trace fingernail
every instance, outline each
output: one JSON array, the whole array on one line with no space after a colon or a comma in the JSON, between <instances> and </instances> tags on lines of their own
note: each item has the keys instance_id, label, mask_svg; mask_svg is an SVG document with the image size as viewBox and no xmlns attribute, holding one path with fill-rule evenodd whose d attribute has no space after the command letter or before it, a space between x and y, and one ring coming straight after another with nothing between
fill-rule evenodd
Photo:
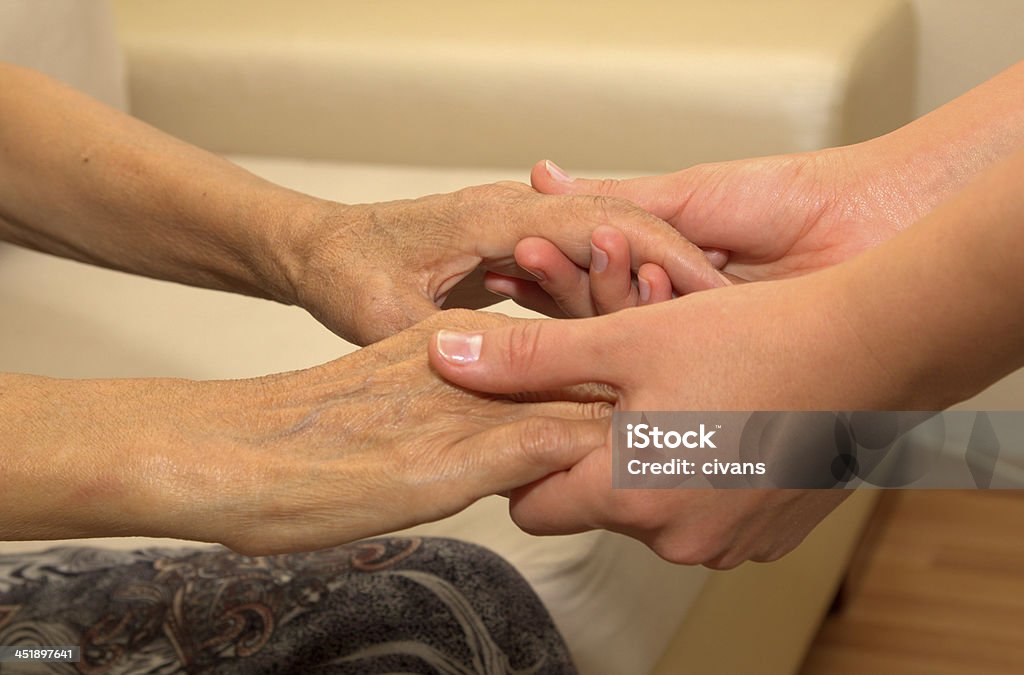
<instances>
[{"instance_id":1,"label":"fingernail","mask_svg":"<svg viewBox=\"0 0 1024 675\"><path fill-rule=\"evenodd\" d=\"M545 167L550 176L557 182L566 183L572 182L574 179L556 164L549 160L545 160Z\"/></svg>"},{"instance_id":2,"label":"fingernail","mask_svg":"<svg viewBox=\"0 0 1024 675\"><path fill-rule=\"evenodd\" d=\"M638 285L640 301L644 303L649 301L651 293L651 288L649 283L643 277L638 277Z\"/></svg>"},{"instance_id":3,"label":"fingernail","mask_svg":"<svg viewBox=\"0 0 1024 675\"><path fill-rule=\"evenodd\" d=\"M482 333L463 333L445 330L440 330L437 335L437 348L440 355L450 362L462 364L473 363L478 360L481 352L483 337Z\"/></svg>"},{"instance_id":4,"label":"fingernail","mask_svg":"<svg viewBox=\"0 0 1024 675\"><path fill-rule=\"evenodd\" d=\"M598 273L604 272L608 265L609 261L608 254L603 250L591 243L592 255L591 266L592 270Z\"/></svg>"},{"instance_id":5,"label":"fingernail","mask_svg":"<svg viewBox=\"0 0 1024 675\"><path fill-rule=\"evenodd\" d=\"M524 270L533 276L539 281L543 282L547 280L543 272L535 268L523 267Z\"/></svg>"},{"instance_id":6,"label":"fingernail","mask_svg":"<svg viewBox=\"0 0 1024 675\"><path fill-rule=\"evenodd\" d=\"M729 252L718 248L702 248L703 252L710 263L717 269L721 269L728 262Z\"/></svg>"}]
</instances>

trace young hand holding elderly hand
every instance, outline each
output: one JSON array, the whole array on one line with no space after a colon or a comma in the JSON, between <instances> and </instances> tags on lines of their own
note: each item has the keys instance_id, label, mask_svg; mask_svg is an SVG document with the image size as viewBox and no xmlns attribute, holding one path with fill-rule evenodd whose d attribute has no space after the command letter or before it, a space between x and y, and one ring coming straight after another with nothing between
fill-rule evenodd
<instances>
[{"instance_id":1,"label":"young hand holding elderly hand","mask_svg":"<svg viewBox=\"0 0 1024 675\"><path fill-rule=\"evenodd\" d=\"M669 176L618 182L570 180L545 162L534 168L533 184L543 192L612 194L630 199L672 223L701 246L727 249L726 271L740 280L783 279L767 283L747 284L585 321L538 322L470 335L441 331L431 349L431 360L445 377L462 386L487 392L542 391L590 380L610 386L621 410L938 410L970 396L1024 364L1024 318L1021 314L1022 268L1014 256L1022 244L1024 209L1018 178L1024 173L1023 65L1018 65L979 89L890 136L857 146L795 156L700 166ZM511 514L524 529L540 533L572 532L601 527L634 535L669 560L728 568L748 559L772 560L792 549L845 495L836 491L612 490L610 443L572 468L513 492ZM540 289L559 299L562 289L590 288L594 307L622 308L645 303L628 289L629 271L609 265L588 273L573 269L549 243L536 238L519 244L516 256L547 273ZM628 259L628 243L614 231L600 230L592 241L611 258ZM525 304L540 307L538 288L516 282L501 282ZM672 294L657 270L647 267L648 298ZM972 179L968 187L925 217L920 217ZM947 143L933 142L938 129Z\"/></svg>"}]
</instances>

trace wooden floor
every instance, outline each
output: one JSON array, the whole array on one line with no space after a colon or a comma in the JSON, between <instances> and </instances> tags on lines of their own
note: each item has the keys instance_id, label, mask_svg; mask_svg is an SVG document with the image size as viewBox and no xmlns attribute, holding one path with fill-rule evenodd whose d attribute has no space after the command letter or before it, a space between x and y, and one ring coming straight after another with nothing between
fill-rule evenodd
<instances>
[{"instance_id":1,"label":"wooden floor","mask_svg":"<svg viewBox=\"0 0 1024 675\"><path fill-rule=\"evenodd\" d=\"M848 587L817 637L802 670L803 675L889 673L904 675L1024 674L1024 492L891 491L885 494Z\"/></svg>"}]
</instances>

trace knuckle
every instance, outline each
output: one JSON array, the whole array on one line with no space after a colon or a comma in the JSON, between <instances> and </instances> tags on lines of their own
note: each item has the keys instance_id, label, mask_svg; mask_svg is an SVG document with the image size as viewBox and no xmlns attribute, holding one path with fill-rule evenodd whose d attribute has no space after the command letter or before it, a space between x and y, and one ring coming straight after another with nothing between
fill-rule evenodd
<instances>
[{"instance_id":1,"label":"knuckle","mask_svg":"<svg viewBox=\"0 0 1024 675\"><path fill-rule=\"evenodd\" d=\"M509 512L510 518L517 527L527 534L535 536L542 536L550 534L549 528L544 525L543 520L539 518L533 513L517 507L513 505Z\"/></svg>"},{"instance_id":2,"label":"knuckle","mask_svg":"<svg viewBox=\"0 0 1024 675\"><path fill-rule=\"evenodd\" d=\"M610 403L606 401L592 401L588 402L577 402L577 412L579 417L591 420L601 420L611 418L614 411L614 406Z\"/></svg>"},{"instance_id":3,"label":"knuckle","mask_svg":"<svg viewBox=\"0 0 1024 675\"><path fill-rule=\"evenodd\" d=\"M436 326L459 327L471 325L475 319L473 310L455 308L442 310L428 318L425 323Z\"/></svg>"},{"instance_id":4,"label":"knuckle","mask_svg":"<svg viewBox=\"0 0 1024 675\"><path fill-rule=\"evenodd\" d=\"M620 180L610 178L599 179L595 184L595 192L601 195L613 195L617 193L620 184Z\"/></svg>"},{"instance_id":5,"label":"knuckle","mask_svg":"<svg viewBox=\"0 0 1024 675\"><path fill-rule=\"evenodd\" d=\"M775 546L765 551L759 552L750 558L753 562L766 563L774 562L784 557L797 547L794 545L785 545L783 546Z\"/></svg>"},{"instance_id":6,"label":"knuckle","mask_svg":"<svg viewBox=\"0 0 1024 675\"><path fill-rule=\"evenodd\" d=\"M491 312L484 312L461 308L453 308L441 310L422 321L417 325L429 329L485 329L501 327L513 322L511 318L504 315Z\"/></svg>"},{"instance_id":7,"label":"knuckle","mask_svg":"<svg viewBox=\"0 0 1024 675\"><path fill-rule=\"evenodd\" d=\"M549 464L554 451L573 446L574 436L568 426L561 419L542 417L533 417L523 421L518 434L518 452L531 463L541 465Z\"/></svg>"},{"instance_id":8,"label":"knuckle","mask_svg":"<svg viewBox=\"0 0 1024 675\"><path fill-rule=\"evenodd\" d=\"M707 542L690 540L682 538L667 538L652 545L652 549L661 557L667 561L675 564L688 565L699 565L707 563L719 556L719 551Z\"/></svg>"},{"instance_id":9,"label":"knuckle","mask_svg":"<svg viewBox=\"0 0 1024 675\"><path fill-rule=\"evenodd\" d=\"M626 494L617 499L612 509L612 513L616 514L615 519L621 525L631 530L642 532L656 531L663 523L665 515L664 510L657 507L652 500L641 497L635 497L630 494ZM618 495L623 493L613 493Z\"/></svg>"},{"instance_id":10,"label":"knuckle","mask_svg":"<svg viewBox=\"0 0 1024 675\"><path fill-rule=\"evenodd\" d=\"M504 352L504 357L509 371L513 373L526 373L530 371L538 359L542 335L542 321L528 321L521 323L514 324L508 332L508 345Z\"/></svg>"},{"instance_id":11,"label":"knuckle","mask_svg":"<svg viewBox=\"0 0 1024 675\"><path fill-rule=\"evenodd\" d=\"M626 203L619 199L605 195L598 195L592 198L593 206L596 212L606 220L611 220L628 210Z\"/></svg>"},{"instance_id":12,"label":"knuckle","mask_svg":"<svg viewBox=\"0 0 1024 675\"><path fill-rule=\"evenodd\" d=\"M519 196L525 193L530 193L534 192L531 187L521 182L508 180L502 180L491 185L496 190L497 190L509 195Z\"/></svg>"},{"instance_id":13,"label":"knuckle","mask_svg":"<svg viewBox=\"0 0 1024 675\"><path fill-rule=\"evenodd\" d=\"M651 547L660 557L675 564L692 565L708 565L717 570L716 563L729 562L731 543L730 538L721 533L712 531L685 531L678 528L667 528L660 533L656 540L652 542ZM731 565L739 564L740 560Z\"/></svg>"},{"instance_id":14,"label":"knuckle","mask_svg":"<svg viewBox=\"0 0 1024 675\"><path fill-rule=\"evenodd\" d=\"M740 555L733 551L727 551L702 563L707 568L718 571L727 571L736 568L747 560L745 556Z\"/></svg>"},{"instance_id":15,"label":"knuckle","mask_svg":"<svg viewBox=\"0 0 1024 675\"><path fill-rule=\"evenodd\" d=\"M620 198L600 194L584 198L587 200L584 207L589 211L591 220L597 224L621 225L623 221L638 218L648 219L648 214L635 205Z\"/></svg>"},{"instance_id":16,"label":"knuckle","mask_svg":"<svg viewBox=\"0 0 1024 675\"><path fill-rule=\"evenodd\" d=\"M525 194L534 192L531 187L519 182L506 180L488 184L464 188L455 193L459 198L459 202L464 205L475 204L479 206L480 202L495 204L513 204L519 202Z\"/></svg>"}]
</instances>

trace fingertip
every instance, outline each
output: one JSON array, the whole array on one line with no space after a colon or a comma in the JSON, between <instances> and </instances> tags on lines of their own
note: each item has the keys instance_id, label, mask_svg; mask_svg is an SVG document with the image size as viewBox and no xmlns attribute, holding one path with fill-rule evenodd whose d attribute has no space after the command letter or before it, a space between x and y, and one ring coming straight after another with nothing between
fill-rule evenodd
<instances>
[{"instance_id":1,"label":"fingertip","mask_svg":"<svg viewBox=\"0 0 1024 675\"><path fill-rule=\"evenodd\" d=\"M651 284L643 277L638 275L638 284L639 304L645 305L650 303L651 293Z\"/></svg>"},{"instance_id":2,"label":"fingertip","mask_svg":"<svg viewBox=\"0 0 1024 675\"><path fill-rule=\"evenodd\" d=\"M711 247L702 247L703 250L708 260L716 269L721 270L728 263L729 257L729 252L723 249Z\"/></svg>"},{"instance_id":3,"label":"fingertip","mask_svg":"<svg viewBox=\"0 0 1024 675\"><path fill-rule=\"evenodd\" d=\"M608 268L610 256L608 251L604 249L594 242L591 246L591 258L590 269L593 274L602 274Z\"/></svg>"},{"instance_id":4,"label":"fingertip","mask_svg":"<svg viewBox=\"0 0 1024 675\"><path fill-rule=\"evenodd\" d=\"M590 316L595 313L590 300L588 277L587 272L581 269L554 244L546 239L534 237L530 237L520 241L513 250L515 261L523 269L537 279L541 287L551 298L563 314L579 317ZM554 317L558 314L540 309L544 313Z\"/></svg>"},{"instance_id":5,"label":"fingertip","mask_svg":"<svg viewBox=\"0 0 1024 675\"><path fill-rule=\"evenodd\" d=\"M592 234L592 256L590 268L590 287L594 305L600 314L607 314L638 305L638 289L633 285L630 243L626 236L616 228L609 226L599 226Z\"/></svg>"},{"instance_id":6,"label":"fingertip","mask_svg":"<svg viewBox=\"0 0 1024 675\"><path fill-rule=\"evenodd\" d=\"M629 242L625 234L620 230L612 226L603 224L596 227L591 236L591 242L607 251L611 249L625 249L628 254Z\"/></svg>"},{"instance_id":7,"label":"fingertip","mask_svg":"<svg viewBox=\"0 0 1024 675\"><path fill-rule=\"evenodd\" d=\"M484 277L483 281L483 285L486 290L494 294L504 298L515 299L517 289L516 282L521 280L492 272L487 272Z\"/></svg>"},{"instance_id":8,"label":"fingertip","mask_svg":"<svg viewBox=\"0 0 1024 675\"><path fill-rule=\"evenodd\" d=\"M539 280L544 281L549 278L551 269L555 267L564 256L558 248L548 240L537 237L528 237L518 241L513 250L513 255L516 262L519 266Z\"/></svg>"},{"instance_id":9,"label":"fingertip","mask_svg":"<svg viewBox=\"0 0 1024 675\"><path fill-rule=\"evenodd\" d=\"M467 332L442 329L435 334L434 345L438 355L447 363L457 366L472 365L479 361L482 349L484 334L480 332Z\"/></svg>"},{"instance_id":10,"label":"fingertip","mask_svg":"<svg viewBox=\"0 0 1024 675\"><path fill-rule=\"evenodd\" d=\"M503 297L511 299L520 306L540 313L553 318L567 318L567 315L549 294L535 281L489 272L484 276L484 287L489 291Z\"/></svg>"},{"instance_id":11,"label":"fingertip","mask_svg":"<svg viewBox=\"0 0 1024 675\"><path fill-rule=\"evenodd\" d=\"M572 192L571 187L574 179L563 169L550 160L545 159L536 163L531 170L531 184L537 191L547 194L563 194Z\"/></svg>"},{"instance_id":12,"label":"fingertip","mask_svg":"<svg viewBox=\"0 0 1024 675\"><path fill-rule=\"evenodd\" d=\"M645 305L654 304L672 299L673 289L671 281L667 273L661 266L653 263L644 263L637 272L640 297L640 304ZM645 295L644 286L646 286L646 300Z\"/></svg>"}]
</instances>

